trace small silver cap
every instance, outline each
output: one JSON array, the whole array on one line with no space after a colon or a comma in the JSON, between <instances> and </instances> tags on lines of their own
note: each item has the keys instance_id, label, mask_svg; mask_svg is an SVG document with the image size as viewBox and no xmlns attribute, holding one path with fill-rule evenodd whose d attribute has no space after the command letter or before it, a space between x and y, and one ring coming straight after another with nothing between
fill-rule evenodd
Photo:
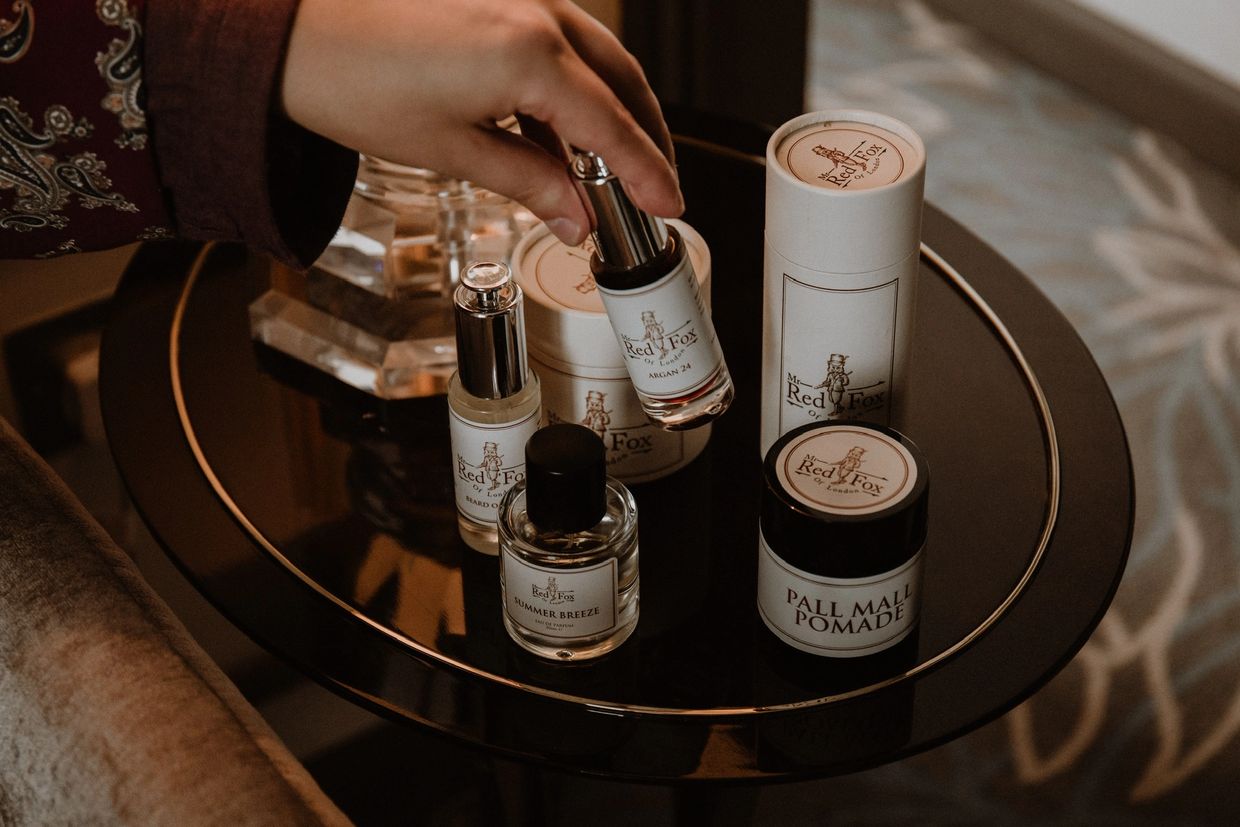
<instances>
[{"instance_id":1,"label":"small silver cap","mask_svg":"<svg viewBox=\"0 0 1240 827\"><path fill-rule=\"evenodd\" d=\"M583 151L576 154L570 166L573 176L583 187L595 212L596 228L593 234L597 254L600 260L610 267L629 269L639 266L657 257L668 245L668 233L663 220L636 208L622 188L619 179L611 172L602 158L595 153Z\"/></svg>"},{"instance_id":2,"label":"small silver cap","mask_svg":"<svg viewBox=\"0 0 1240 827\"><path fill-rule=\"evenodd\" d=\"M526 383L528 371L523 312L522 293L505 264L497 262L475 262L467 268L454 294L458 367L461 384L467 392L476 397L491 399L508 397L520 391Z\"/></svg>"}]
</instances>

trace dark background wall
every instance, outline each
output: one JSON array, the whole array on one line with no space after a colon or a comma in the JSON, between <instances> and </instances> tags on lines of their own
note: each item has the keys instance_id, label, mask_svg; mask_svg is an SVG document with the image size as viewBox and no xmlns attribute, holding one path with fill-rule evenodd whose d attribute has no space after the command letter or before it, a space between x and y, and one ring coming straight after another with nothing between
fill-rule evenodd
<instances>
[{"instance_id":1,"label":"dark background wall","mask_svg":"<svg viewBox=\"0 0 1240 827\"><path fill-rule=\"evenodd\" d=\"M774 2L709 2L705 0L627 0L622 5L622 35L626 45L641 62L656 93L667 108L681 107L775 127L803 110L808 8L807 0L778 0Z\"/></svg>"}]
</instances>

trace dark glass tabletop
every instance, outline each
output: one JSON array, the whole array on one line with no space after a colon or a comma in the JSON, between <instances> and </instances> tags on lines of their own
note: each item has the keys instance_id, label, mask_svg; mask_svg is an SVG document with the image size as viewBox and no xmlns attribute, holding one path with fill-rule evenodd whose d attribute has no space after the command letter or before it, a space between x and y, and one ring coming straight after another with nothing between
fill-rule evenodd
<instances>
[{"instance_id":1,"label":"dark glass tabletop","mask_svg":"<svg viewBox=\"0 0 1240 827\"><path fill-rule=\"evenodd\" d=\"M457 538L444 398L381 402L250 340L247 306L270 285L271 264L235 246L151 245L142 249L123 281L105 341L102 386L107 429L121 470L152 530L199 588L245 631L311 675L362 705L508 753L602 775L655 779L796 777L847 772L933 746L997 716L1037 689L1079 650L1109 603L1127 555L1132 525L1131 469L1120 419L1100 374L1072 328L1021 274L947 217L927 206L908 405L900 428L925 451L932 479L922 618L916 635L889 656L860 664L812 659L780 646L756 618L755 597L759 479L758 419L763 187L762 135L704 129L679 140L678 157L691 222L712 248L714 319L737 386L737 399L698 460L664 480L633 486L640 510L641 619L634 637L607 658L581 665L547 664L510 643L502 626L496 559L472 551Z\"/></svg>"}]
</instances>

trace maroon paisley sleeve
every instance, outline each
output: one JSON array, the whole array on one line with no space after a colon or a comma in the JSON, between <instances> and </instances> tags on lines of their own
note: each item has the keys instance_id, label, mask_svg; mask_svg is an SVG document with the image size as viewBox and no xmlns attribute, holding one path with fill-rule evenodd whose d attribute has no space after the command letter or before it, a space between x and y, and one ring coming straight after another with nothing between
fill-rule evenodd
<instances>
[{"instance_id":1,"label":"maroon paisley sleeve","mask_svg":"<svg viewBox=\"0 0 1240 827\"><path fill-rule=\"evenodd\" d=\"M158 171L169 197L177 234L196 238L241 240L295 266L308 266L328 243L341 218L356 172L357 155L292 123L278 113L279 74L297 0L146 0L147 43L146 48L147 92Z\"/></svg>"},{"instance_id":2,"label":"maroon paisley sleeve","mask_svg":"<svg viewBox=\"0 0 1240 827\"><path fill-rule=\"evenodd\" d=\"M151 153L143 100L141 0L15 0L0 4L0 257L42 257L107 247L168 234L170 222Z\"/></svg>"}]
</instances>

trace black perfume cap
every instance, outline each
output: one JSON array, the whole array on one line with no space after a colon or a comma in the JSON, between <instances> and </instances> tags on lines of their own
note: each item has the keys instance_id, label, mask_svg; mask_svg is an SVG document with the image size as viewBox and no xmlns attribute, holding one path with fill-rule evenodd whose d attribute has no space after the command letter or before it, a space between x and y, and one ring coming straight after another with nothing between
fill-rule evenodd
<instances>
[{"instance_id":1,"label":"black perfume cap","mask_svg":"<svg viewBox=\"0 0 1240 827\"><path fill-rule=\"evenodd\" d=\"M600 523L606 511L606 460L604 444L594 432L580 425L565 423L549 425L535 432L526 444L526 507L529 518L539 529L566 532L581 531Z\"/></svg>"},{"instance_id":2,"label":"black perfume cap","mask_svg":"<svg viewBox=\"0 0 1240 827\"><path fill-rule=\"evenodd\" d=\"M789 564L807 573L836 578L869 577L899 568L921 549L926 539L929 472L924 458L914 442L893 429L863 422L837 421L804 425L789 432L773 444L764 461L761 518L761 534L771 551Z\"/></svg>"}]
</instances>

